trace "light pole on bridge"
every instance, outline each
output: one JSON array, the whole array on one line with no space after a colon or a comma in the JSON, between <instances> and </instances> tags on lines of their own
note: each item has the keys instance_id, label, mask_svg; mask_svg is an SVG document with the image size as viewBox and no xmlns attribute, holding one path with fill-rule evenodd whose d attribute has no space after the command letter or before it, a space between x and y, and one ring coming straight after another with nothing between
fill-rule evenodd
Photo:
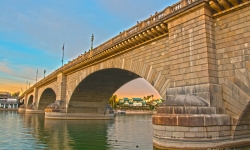
<instances>
[{"instance_id":1,"label":"light pole on bridge","mask_svg":"<svg viewBox=\"0 0 250 150\"><path fill-rule=\"evenodd\" d=\"M38 74L38 70L37 68L36 79L36 84L37 82L37 78Z\"/></svg>"},{"instance_id":2,"label":"light pole on bridge","mask_svg":"<svg viewBox=\"0 0 250 150\"><path fill-rule=\"evenodd\" d=\"M63 42L62 52L63 50L62 61L61 59L62 63L62 67L63 65L64 53L64 44Z\"/></svg>"},{"instance_id":3,"label":"light pole on bridge","mask_svg":"<svg viewBox=\"0 0 250 150\"><path fill-rule=\"evenodd\" d=\"M91 40L91 49L90 50L94 49L93 48L94 35L92 33Z\"/></svg>"},{"instance_id":4,"label":"light pole on bridge","mask_svg":"<svg viewBox=\"0 0 250 150\"><path fill-rule=\"evenodd\" d=\"M45 71L44 69L44 79L45 77L46 69Z\"/></svg>"}]
</instances>

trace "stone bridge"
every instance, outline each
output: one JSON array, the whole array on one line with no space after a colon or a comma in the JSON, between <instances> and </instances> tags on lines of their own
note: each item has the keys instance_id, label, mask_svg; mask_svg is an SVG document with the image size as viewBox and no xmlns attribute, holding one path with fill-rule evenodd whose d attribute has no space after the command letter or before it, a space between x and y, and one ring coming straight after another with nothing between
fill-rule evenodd
<instances>
[{"instance_id":1,"label":"stone bridge","mask_svg":"<svg viewBox=\"0 0 250 150\"><path fill-rule=\"evenodd\" d=\"M55 109L59 112L46 112L45 117L50 117L57 114L63 115L68 114L68 118L74 119L74 114L80 115L93 114L103 114L108 100L116 90L126 83L137 78L144 78L154 87L165 100L164 104L157 109L157 113L152 118L154 130L154 145L159 148L178 148L203 149L219 147L232 147L238 145L250 143L250 6L249 0L182 0L145 20L139 22L134 26L106 42L71 61L49 75L24 92L20 97L24 102L26 109L43 110L50 104L56 102Z\"/></svg>"}]
</instances>

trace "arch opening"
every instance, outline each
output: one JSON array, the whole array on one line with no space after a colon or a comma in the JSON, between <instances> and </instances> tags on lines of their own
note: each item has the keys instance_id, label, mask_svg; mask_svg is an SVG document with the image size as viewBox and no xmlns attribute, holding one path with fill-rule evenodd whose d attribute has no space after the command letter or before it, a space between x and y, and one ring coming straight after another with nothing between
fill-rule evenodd
<instances>
[{"instance_id":1,"label":"arch opening","mask_svg":"<svg viewBox=\"0 0 250 150\"><path fill-rule=\"evenodd\" d=\"M32 95L31 94L28 100L27 105L27 106L33 103L34 102L33 99L34 101L34 96Z\"/></svg>"},{"instance_id":2,"label":"arch opening","mask_svg":"<svg viewBox=\"0 0 250 150\"><path fill-rule=\"evenodd\" d=\"M242 137L242 136L246 137L246 136L250 137L250 101L245 109L242 113L238 121L238 123L235 129L234 136L234 138Z\"/></svg>"},{"instance_id":3,"label":"arch opening","mask_svg":"<svg viewBox=\"0 0 250 150\"><path fill-rule=\"evenodd\" d=\"M132 72L126 70L114 68L110 68L112 69L105 69L97 71L91 74L81 81L78 85L74 90L70 99L68 106L68 112L71 113L104 113L107 103L110 98L117 90L118 89L125 84L135 79L140 78L140 76Z\"/></svg>"},{"instance_id":4,"label":"arch opening","mask_svg":"<svg viewBox=\"0 0 250 150\"><path fill-rule=\"evenodd\" d=\"M56 100L56 94L53 89L49 88L45 89L47 90L44 90L41 96L39 101L38 110L43 110L50 104L55 102Z\"/></svg>"}]
</instances>

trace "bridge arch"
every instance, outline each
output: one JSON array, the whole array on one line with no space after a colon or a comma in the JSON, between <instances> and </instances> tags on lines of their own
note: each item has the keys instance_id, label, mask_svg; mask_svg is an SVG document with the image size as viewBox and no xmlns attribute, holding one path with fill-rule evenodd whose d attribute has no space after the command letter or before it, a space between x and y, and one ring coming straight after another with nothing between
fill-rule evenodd
<instances>
[{"instance_id":1,"label":"bridge arch","mask_svg":"<svg viewBox=\"0 0 250 150\"><path fill-rule=\"evenodd\" d=\"M244 137L246 136L250 137L250 101L248 101L247 105L246 103L246 108L244 109L239 117L237 125L234 132L234 138L236 138L244 136Z\"/></svg>"},{"instance_id":2,"label":"bridge arch","mask_svg":"<svg viewBox=\"0 0 250 150\"><path fill-rule=\"evenodd\" d=\"M92 73L86 77L77 85L73 91L69 101L68 108L68 112L71 113L102 113L109 99L120 87L129 82L133 80L142 77L137 74L127 70L116 68L107 68L109 69L104 69L96 71Z\"/></svg>"},{"instance_id":3,"label":"bridge arch","mask_svg":"<svg viewBox=\"0 0 250 150\"><path fill-rule=\"evenodd\" d=\"M56 92L51 88L46 88L42 93L38 102L38 110L43 110L50 104L55 102L56 100Z\"/></svg>"},{"instance_id":4,"label":"bridge arch","mask_svg":"<svg viewBox=\"0 0 250 150\"><path fill-rule=\"evenodd\" d=\"M33 103L34 101L34 96L32 95L30 95L28 99L27 105L29 105Z\"/></svg>"}]
</instances>

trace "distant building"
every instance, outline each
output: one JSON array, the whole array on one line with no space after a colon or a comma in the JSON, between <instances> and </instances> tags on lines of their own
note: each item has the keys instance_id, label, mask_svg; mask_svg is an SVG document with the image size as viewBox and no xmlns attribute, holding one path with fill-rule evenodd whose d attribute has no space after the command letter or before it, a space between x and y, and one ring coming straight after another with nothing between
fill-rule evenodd
<instances>
[{"instance_id":1,"label":"distant building","mask_svg":"<svg viewBox=\"0 0 250 150\"><path fill-rule=\"evenodd\" d=\"M128 106L129 104L129 99L128 98L124 98L124 104L122 104Z\"/></svg>"},{"instance_id":2,"label":"distant building","mask_svg":"<svg viewBox=\"0 0 250 150\"><path fill-rule=\"evenodd\" d=\"M133 102L133 106L142 106L143 99L141 98L132 98Z\"/></svg>"},{"instance_id":3,"label":"distant building","mask_svg":"<svg viewBox=\"0 0 250 150\"><path fill-rule=\"evenodd\" d=\"M0 91L0 99L6 99L11 97L11 93L7 92L4 92Z\"/></svg>"},{"instance_id":4,"label":"distant building","mask_svg":"<svg viewBox=\"0 0 250 150\"><path fill-rule=\"evenodd\" d=\"M124 104L124 99L119 99L119 102L118 103L120 106Z\"/></svg>"},{"instance_id":5,"label":"distant building","mask_svg":"<svg viewBox=\"0 0 250 150\"><path fill-rule=\"evenodd\" d=\"M118 102L119 105L122 106L146 106L147 104L145 100L141 98L122 98L124 99L119 99Z\"/></svg>"},{"instance_id":6,"label":"distant building","mask_svg":"<svg viewBox=\"0 0 250 150\"><path fill-rule=\"evenodd\" d=\"M11 98L11 93L7 92L0 91L0 108L18 108L18 100L13 98Z\"/></svg>"},{"instance_id":7,"label":"distant building","mask_svg":"<svg viewBox=\"0 0 250 150\"><path fill-rule=\"evenodd\" d=\"M6 98L8 99L3 98L5 99L0 99L0 108L18 108L18 100L16 99Z\"/></svg>"}]
</instances>

